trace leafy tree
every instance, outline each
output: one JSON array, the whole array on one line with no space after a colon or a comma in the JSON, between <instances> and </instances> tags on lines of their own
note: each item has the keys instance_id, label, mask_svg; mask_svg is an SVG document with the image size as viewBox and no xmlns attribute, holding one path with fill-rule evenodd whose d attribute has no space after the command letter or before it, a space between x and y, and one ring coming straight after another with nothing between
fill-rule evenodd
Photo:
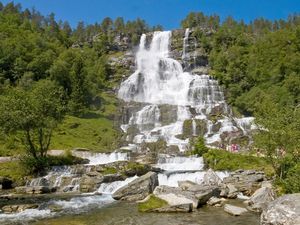
<instances>
[{"instance_id":1,"label":"leafy tree","mask_svg":"<svg viewBox=\"0 0 300 225\"><path fill-rule=\"evenodd\" d=\"M62 119L64 114L64 105L62 100L63 94L62 90L56 86L53 82L46 80L37 83L28 91L18 88L9 89L5 95L0 96L1 100L0 111L0 126L3 131L9 135L19 137L24 147L26 155L26 162L33 162L28 166L32 166L32 172L40 172L45 168L45 164L47 157L47 151L51 142L52 131Z\"/></svg>"},{"instance_id":2,"label":"leafy tree","mask_svg":"<svg viewBox=\"0 0 300 225\"><path fill-rule=\"evenodd\" d=\"M277 103L272 102L270 96L266 96L262 103L257 108L256 115L257 124L259 124L259 131L255 138L255 145L262 150L270 161L276 173L277 177L281 180L285 179L289 170L295 165L300 163L300 156L299 152L300 146L300 112L297 108L289 106L282 107Z\"/></svg>"}]
</instances>

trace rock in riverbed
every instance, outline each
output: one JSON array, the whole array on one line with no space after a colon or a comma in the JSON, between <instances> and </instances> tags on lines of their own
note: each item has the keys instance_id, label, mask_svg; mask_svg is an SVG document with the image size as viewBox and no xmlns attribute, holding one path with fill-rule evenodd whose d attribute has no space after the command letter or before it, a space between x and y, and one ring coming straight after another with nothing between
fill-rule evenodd
<instances>
[{"instance_id":1,"label":"rock in riverbed","mask_svg":"<svg viewBox=\"0 0 300 225\"><path fill-rule=\"evenodd\" d=\"M134 180L123 187L119 189L114 193L112 197L117 200L123 200L134 201L141 200L145 198L150 194L152 193L156 186L158 186L158 177L156 173L154 172L148 172L148 173Z\"/></svg>"},{"instance_id":2,"label":"rock in riverbed","mask_svg":"<svg viewBox=\"0 0 300 225\"><path fill-rule=\"evenodd\" d=\"M300 225L300 193L295 193L297 194L293 194L285 195L269 203L267 207L263 212L261 216L261 224L264 225Z\"/></svg>"},{"instance_id":3,"label":"rock in riverbed","mask_svg":"<svg viewBox=\"0 0 300 225\"><path fill-rule=\"evenodd\" d=\"M224 207L224 211L230 214L235 216L239 216L248 211L247 210L247 209L235 206L229 204L225 204Z\"/></svg>"},{"instance_id":4,"label":"rock in riverbed","mask_svg":"<svg viewBox=\"0 0 300 225\"><path fill-rule=\"evenodd\" d=\"M39 207L37 204L24 204L20 205L7 205L3 207L2 206L2 210L5 214L16 213L21 212L27 209L35 209Z\"/></svg>"},{"instance_id":5,"label":"rock in riverbed","mask_svg":"<svg viewBox=\"0 0 300 225\"><path fill-rule=\"evenodd\" d=\"M275 193L272 188L267 187L263 187L255 191L255 193L250 197L251 198L244 203L248 204L248 209L252 211L259 212L266 208L267 204L275 199Z\"/></svg>"}]
</instances>

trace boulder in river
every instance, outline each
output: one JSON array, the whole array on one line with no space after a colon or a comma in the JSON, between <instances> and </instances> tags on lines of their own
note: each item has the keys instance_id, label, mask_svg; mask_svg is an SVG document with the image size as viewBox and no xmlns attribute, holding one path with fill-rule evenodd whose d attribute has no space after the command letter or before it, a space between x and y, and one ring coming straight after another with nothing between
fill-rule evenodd
<instances>
[{"instance_id":1,"label":"boulder in river","mask_svg":"<svg viewBox=\"0 0 300 225\"><path fill-rule=\"evenodd\" d=\"M147 196L147 198L143 200L138 203L138 207L139 211L144 212L168 212L166 213L175 212L191 212L193 208L193 206L190 200L184 197L180 197L174 194L170 193L168 194L160 195L159 197L157 196L151 195Z\"/></svg>"},{"instance_id":2,"label":"boulder in river","mask_svg":"<svg viewBox=\"0 0 300 225\"><path fill-rule=\"evenodd\" d=\"M218 198L213 196L214 197L212 197L208 200L207 204L211 206L220 207L223 205L226 200L227 199L222 198Z\"/></svg>"},{"instance_id":3,"label":"boulder in river","mask_svg":"<svg viewBox=\"0 0 300 225\"><path fill-rule=\"evenodd\" d=\"M152 193L156 186L158 186L158 177L156 173L154 172L148 172L148 173L132 181L123 187L119 189L114 193L112 197L117 200L123 200L134 201L141 200L145 198L150 194Z\"/></svg>"},{"instance_id":4,"label":"boulder in river","mask_svg":"<svg viewBox=\"0 0 300 225\"><path fill-rule=\"evenodd\" d=\"M282 196L275 200L269 203L265 210L263 210L261 217L261 225L299 225L300 223L300 193L296 193L294 194L290 194Z\"/></svg>"},{"instance_id":5,"label":"boulder in river","mask_svg":"<svg viewBox=\"0 0 300 225\"><path fill-rule=\"evenodd\" d=\"M240 207L234 206L229 204L225 204L224 207L224 211L230 214L235 216L239 216L244 213L247 212L247 209Z\"/></svg>"},{"instance_id":6,"label":"boulder in river","mask_svg":"<svg viewBox=\"0 0 300 225\"><path fill-rule=\"evenodd\" d=\"M239 170L232 172L228 177L223 178L223 184L227 186L227 188L229 184L234 186L237 191L237 192L241 192L246 195L249 196L255 192L255 191L261 187L262 183L262 182L266 180L265 174L264 173L260 171L250 170ZM231 196L226 196L226 190L223 190L221 195L225 197L233 198L237 197L236 196L234 192L232 192Z\"/></svg>"},{"instance_id":7,"label":"boulder in river","mask_svg":"<svg viewBox=\"0 0 300 225\"><path fill-rule=\"evenodd\" d=\"M156 188L153 193L157 196L159 197L160 195L169 194L171 193L176 195L179 197L184 197L192 201L194 209L195 208L197 208L202 205L206 204L207 201L213 196L214 196L218 197L220 192L218 188L216 187L206 186L196 185L198 184L192 185L192 183L186 183L190 185L184 185L184 189L180 188L183 186L179 187L174 187L164 186L164 185L156 187Z\"/></svg>"},{"instance_id":8,"label":"boulder in river","mask_svg":"<svg viewBox=\"0 0 300 225\"><path fill-rule=\"evenodd\" d=\"M250 199L246 201L246 204L248 204L248 206L247 208L252 211L259 212L261 212L265 207L266 209L267 204L275 199L275 193L272 188L266 187L262 187L254 192L254 193L250 198Z\"/></svg>"},{"instance_id":9,"label":"boulder in river","mask_svg":"<svg viewBox=\"0 0 300 225\"><path fill-rule=\"evenodd\" d=\"M39 207L37 204L23 204L19 205L7 205L3 207L2 206L2 211L6 214L16 213L21 212L27 209L35 209Z\"/></svg>"}]
</instances>

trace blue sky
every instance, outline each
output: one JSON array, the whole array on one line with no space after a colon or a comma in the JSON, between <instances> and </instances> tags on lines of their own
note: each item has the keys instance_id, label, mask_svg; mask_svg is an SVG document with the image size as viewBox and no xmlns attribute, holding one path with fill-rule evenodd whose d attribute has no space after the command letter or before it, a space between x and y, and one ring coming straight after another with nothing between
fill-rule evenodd
<instances>
[{"instance_id":1,"label":"blue sky","mask_svg":"<svg viewBox=\"0 0 300 225\"><path fill-rule=\"evenodd\" d=\"M202 11L207 14L217 13L223 19L230 15L237 19L243 19L246 23L258 17L264 17L270 19L286 18L290 13L300 13L300 0L16 0L13 2L22 4L23 8L30 8L34 7L44 15L54 12L57 19L68 20L73 27L81 20L88 24L101 21L105 17L115 18L121 16L126 20L131 20L139 17L145 19L149 25L161 24L166 29L172 29L180 27L180 22L189 12L196 11ZM5 0L0 1L6 3L11 1Z\"/></svg>"}]
</instances>

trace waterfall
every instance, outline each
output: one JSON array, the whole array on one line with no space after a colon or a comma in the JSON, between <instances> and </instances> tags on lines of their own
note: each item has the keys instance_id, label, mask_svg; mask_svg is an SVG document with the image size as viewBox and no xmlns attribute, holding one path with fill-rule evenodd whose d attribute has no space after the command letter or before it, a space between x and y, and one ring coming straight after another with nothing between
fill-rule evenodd
<instances>
[{"instance_id":1,"label":"waterfall","mask_svg":"<svg viewBox=\"0 0 300 225\"><path fill-rule=\"evenodd\" d=\"M171 172L176 171L193 171L202 170L204 166L203 158L201 157L192 156L188 157L177 156L159 155L158 162L154 167L159 168L163 170Z\"/></svg>"},{"instance_id":2,"label":"waterfall","mask_svg":"<svg viewBox=\"0 0 300 225\"><path fill-rule=\"evenodd\" d=\"M135 132L127 136L127 142L134 144L140 144L144 142L155 142L159 140L165 140L168 146L176 145L182 151L186 150L189 142L189 138L178 138L183 132L184 121L192 119L191 136L197 136L196 122L194 119L206 120L207 130L204 136L207 144L217 145L224 141L224 137L233 134L234 138L239 130L244 136L250 129L245 130L245 122L250 119L235 120L228 105L226 104L223 92L217 81L208 75L199 75L188 72L184 72L181 64L176 60L170 57L169 51L171 42L172 32L168 31L154 32L150 45L146 44L146 35L142 35L140 42L139 49L136 54L136 71L123 82L121 84L118 93L118 97L131 105L133 101L141 103L139 110L132 112L126 124L121 125L122 130L126 133L131 126ZM183 43L182 60L184 64L188 56L189 36L190 30L186 28ZM166 114L164 106L168 106L168 111L177 113ZM213 120L212 119L215 115L219 116ZM231 140L225 137L226 141ZM196 52L193 57L196 58Z\"/></svg>"},{"instance_id":3,"label":"waterfall","mask_svg":"<svg viewBox=\"0 0 300 225\"><path fill-rule=\"evenodd\" d=\"M89 165L94 165L105 164L114 162L119 161L124 161L129 159L128 154L126 153L121 152L103 153L92 153L88 151L73 151L73 153L72 154L78 157L84 158L89 160L88 166Z\"/></svg>"},{"instance_id":4,"label":"waterfall","mask_svg":"<svg viewBox=\"0 0 300 225\"><path fill-rule=\"evenodd\" d=\"M185 67L185 68L189 66L188 65L187 62L186 62L188 58L187 54L188 50L188 42L190 30L188 27L185 31L185 33L183 41L183 49L182 60Z\"/></svg>"},{"instance_id":5,"label":"waterfall","mask_svg":"<svg viewBox=\"0 0 300 225\"><path fill-rule=\"evenodd\" d=\"M134 180L138 178L138 176L133 176L135 177L130 177L126 179L123 181L117 181L110 183L102 183L99 188L97 192L99 193L106 194L112 194L116 191L129 183Z\"/></svg>"},{"instance_id":6,"label":"waterfall","mask_svg":"<svg viewBox=\"0 0 300 225\"><path fill-rule=\"evenodd\" d=\"M191 118L191 114L187 106L195 106L199 104L212 104L223 103L224 99L217 83L208 76L195 76L189 73L183 71L181 64L177 61L169 57L169 49L171 34L170 30L163 32L155 32L149 48L146 50L145 41L146 38L144 34L141 38L139 49L136 55L137 70L126 80L121 85L118 93L118 97L128 102L133 101L151 104L145 106L139 111L133 114L127 125L122 125L122 129L126 132L130 125L136 125L140 132L133 139L133 143L154 142L160 138L164 139L168 145L177 145L180 150L185 150L189 140L179 140L176 136L182 133L182 129L184 121ZM159 105L165 104L172 105L177 107L177 121L163 126L160 120L160 110ZM185 43L188 39L188 29L186 32Z\"/></svg>"}]
</instances>

